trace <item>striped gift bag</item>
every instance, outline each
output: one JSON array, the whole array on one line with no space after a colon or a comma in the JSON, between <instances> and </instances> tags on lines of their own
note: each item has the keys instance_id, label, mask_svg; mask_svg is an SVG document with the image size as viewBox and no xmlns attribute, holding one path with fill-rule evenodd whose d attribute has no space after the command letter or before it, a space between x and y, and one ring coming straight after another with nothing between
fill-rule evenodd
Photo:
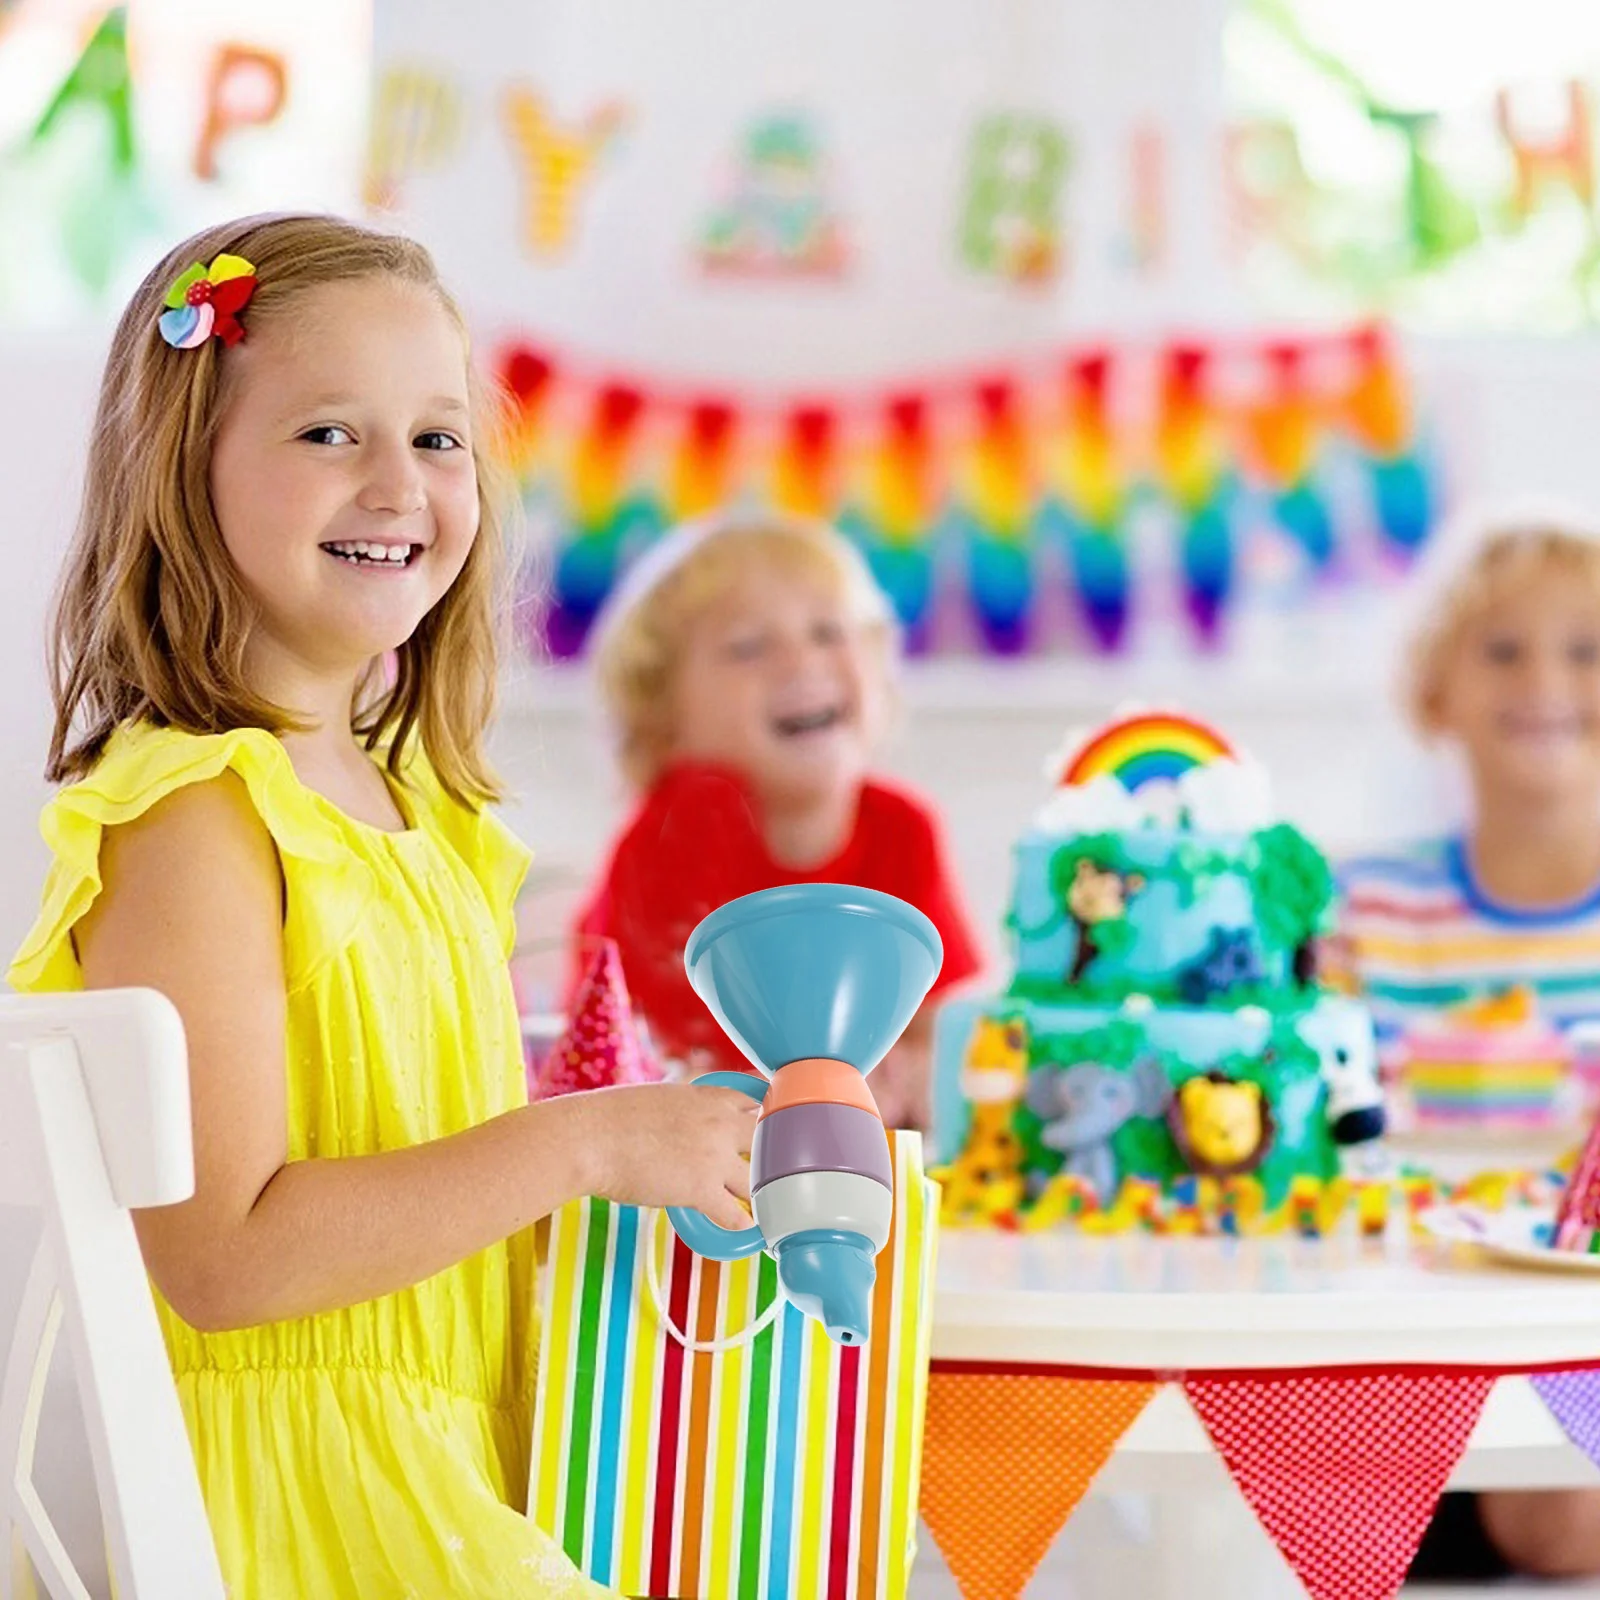
<instances>
[{"instance_id":1,"label":"striped gift bag","mask_svg":"<svg viewBox=\"0 0 1600 1600\"><path fill-rule=\"evenodd\" d=\"M543 1335L534 1431L530 1514L591 1577L626 1594L658 1600L903 1600L914 1553L938 1215L937 1189L923 1174L919 1135L894 1134L895 1231L879 1257L869 1341L844 1349L778 1297L775 1268L769 1256L719 1266L694 1256L678 1242L661 1214L590 1199L569 1204L552 1217L541 1292Z\"/></svg>"}]
</instances>

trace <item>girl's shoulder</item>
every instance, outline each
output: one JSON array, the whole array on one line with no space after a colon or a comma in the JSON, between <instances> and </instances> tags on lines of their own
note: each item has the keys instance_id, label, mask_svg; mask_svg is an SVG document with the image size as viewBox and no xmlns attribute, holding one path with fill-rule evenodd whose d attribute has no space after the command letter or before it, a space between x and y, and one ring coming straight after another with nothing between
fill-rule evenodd
<instances>
[{"instance_id":1,"label":"girl's shoulder","mask_svg":"<svg viewBox=\"0 0 1600 1600\"><path fill-rule=\"evenodd\" d=\"M272 733L254 727L204 735L140 721L117 729L88 773L59 791L44 809L39 829L52 856L40 913L9 971L10 983L22 991L74 988L82 982L70 933L102 892L101 851L106 830L137 821L170 796L231 773L240 780L288 872L291 867L328 902L349 908L352 921L366 902L367 886L329 822L297 779L286 751Z\"/></svg>"},{"instance_id":2,"label":"girl's shoulder","mask_svg":"<svg viewBox=\"0 0 1600 1600\"><path fill-rule=\"evenodd\" d=\"M333 846L321 837L326 830L310 795L298 781L289 756L277 738L265 729L247 728L204 734L143 722L124 724L112 736L92 768L80 779L62 788L45 807L41 825L46 841L58 855L77 838L98 835L98 830L137 819L173 794L231 773L242 781L252 803L281 848L314 855L326 854Z\"/></svg>"},{"instance_id":3,"label":"girl's shoulder","mask_svg":"<svg viewBox=\"0 0 1600 1600\"><path fill-rule=\"evenodd\" d=\"M241 781L280 858L288 896L284 929L295 983L309 980L358 927L382 885L390 854L364 825L356 823L301 781L286 750L274 733L255 727L202 735L141 721L118 728L90 772L55 795L44 810L39 828L52 857L39 916L17 955L8 977L19 990L76 988L81 980L70 932L102 891L101 852L105 830L137 820L172 794L230 773ZM515 901L531 856L491 811L457 801L446 792L424 757L405 764L405 787L416 827L456 855L479 885L509 953L515 941Z\"/></svg>"}]
</instances>

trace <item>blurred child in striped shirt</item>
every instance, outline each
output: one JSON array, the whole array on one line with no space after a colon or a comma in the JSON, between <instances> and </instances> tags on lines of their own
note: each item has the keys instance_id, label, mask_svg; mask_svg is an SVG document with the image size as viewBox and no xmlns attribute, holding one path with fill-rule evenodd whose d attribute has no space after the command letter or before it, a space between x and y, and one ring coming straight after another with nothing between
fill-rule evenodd
<instances>
[{"instance_id":1,"label":"blurred child in striped shirt","mask_svg":"<svg viewBox=\"0 0 1600 1600\"><path fill-rule=\"evenodd\" d=\"M1344 915L1334 961L1372 1005L1381 1033L1393 1038L1433 1013L1520 989L1536 994L1542 1016L1559 1027L1600 1019L1600 536L1561 519L1536 519L1478 528L1465 546L1443 550L1410 641L1405 680L1406 710L1422 738L1447 745L1465 770L1470 794L1469 819L1460 831L1347 866L1343 874ZM1600 1490L1447 1496L1418 1556L1413 1578L1488 1577L1514 1571L1553 1576L1600 1573Z\"/></svg>"},{"instance_id":2,"label":"blurred child in striped shirt","mask_svg":"<svg viewBox=\"0 0 1600 1600\"><path fill-rule=\"evenodd\" d=\"M1538 995L1541 1013L1558 1026L1600 1019L1600 538L1558 526L1511 526L1487 532L1438 583L1411 642L1405 689L1410 720L1426 739L1450 743L1466 771L1472 800L1465 829L1345 866L1341 965L1354 977L1384 1034L1400 1033L1423 1016L1523 987Z\"/></svg>"}]
</instances>

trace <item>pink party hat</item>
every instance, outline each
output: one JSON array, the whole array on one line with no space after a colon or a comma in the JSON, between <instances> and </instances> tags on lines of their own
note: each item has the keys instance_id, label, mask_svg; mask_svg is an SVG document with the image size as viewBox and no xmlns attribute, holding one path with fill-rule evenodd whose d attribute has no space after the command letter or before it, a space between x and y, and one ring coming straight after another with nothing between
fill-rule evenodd
<instances>
[{"instance_id":1,"label":"pink party hat","mask_svg":"<svg viewBox=\"0 0 1600 1600\"><path fill-rule=\"evenodd\" d=\"M604 938L575 996L566 1028L544 1060L529 1095L535 1099L623 1084L658 1081L662 1075L642 1042L632 1011L617 944Z\"/></svg>"}]
</instances>

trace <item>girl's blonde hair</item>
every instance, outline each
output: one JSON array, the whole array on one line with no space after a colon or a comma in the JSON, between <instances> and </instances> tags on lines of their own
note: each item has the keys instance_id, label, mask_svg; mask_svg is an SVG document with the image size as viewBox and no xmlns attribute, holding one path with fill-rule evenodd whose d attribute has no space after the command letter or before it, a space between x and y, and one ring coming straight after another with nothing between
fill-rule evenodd
<instances>
[{"instance_id":1,"label":"girl's blonde hair","mask_svg":"<svg viewBox=\"0 0 1600 1600\"><path fill-rule=\"evenodd\" d=\"M670 696L687 638L698 616L752 566L763 565L817 581L839 598L886 677L891 672L898 648L898 630L891 608L857 549L830 525L768 513L732 513L676 528L634 565L605 609L597 628L594 662L601 695L613 728L619 765L630 784L643 791L653 783L670 754Z\"/></svg>"},{"instance_id":2,"label":"girl's blonde hair","mask_svg":"<svg viewBox=\"0 0 1600 1600\"><path fill-rule=\"evenodd\" d=\"M465 324L425 248L410 240L325 215L283 214L242 219L205 230L170 251L137 288L114 333L101 385L78 524L55 600L49 655L56 716L46 775L57 783L84 776L119 725L143 719L204 735L255 726L278 734L298 726L290 713L260 697L245 680L244 657L255 609L223 542L208 487L212 455L232 369L228 353L215 338L192 351L170 348L157 331L164 295L183 269L227 252L255 265L259 285L241 318L249 334L292 312L308 293L324 285L368 278L393 278L429 291L466 335ZM397 652L392 675L375 663L355 712L354 731L371 750L388 745L388 769L401 777L414 734L447 792L469 805L498 797L500 787L483 748L495 697L505 569L503 497L490 457L488 397L470 378L480 510L479 529L459 578Z\"/></svg>"},{"instance_id":3,"label":"girl's blonde hair","mask_svg":"<svg viewBox=\"0 0 1600 1600\"><path fill-rule=\"evenodd\" d=\"M1410 633L1401 691L1409 718L1421 733L1433 732L1437 725L1440 690L1449 657L1464 628L1490 611L1500 596L1547 572L1564 576L1583 586L1600 602L1600 538L1577 522L1539 517L1488 522L1473 532L1471 548L1446 558L1446 570L1427 585L1418 619Z\"/></svg>"}]
</instances>

